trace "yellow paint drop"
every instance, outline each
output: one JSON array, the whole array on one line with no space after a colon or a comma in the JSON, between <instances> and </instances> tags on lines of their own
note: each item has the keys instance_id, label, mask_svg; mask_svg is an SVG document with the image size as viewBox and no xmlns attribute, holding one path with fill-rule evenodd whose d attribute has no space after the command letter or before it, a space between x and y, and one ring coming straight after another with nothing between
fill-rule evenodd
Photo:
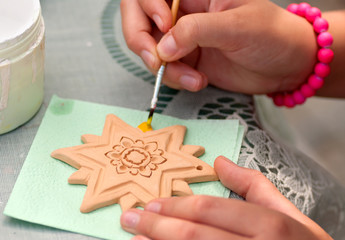
<instances>
[{"instance_id":1,"label":"yellow paint drop","mask_svg":"<svg viewBox=\"0 0 345 240\"><path fill-rule=\"evenodd\" d=\"M138 128L144 132L150 131L154 130L153 129L151 125L152 120L152 116L150 116L147 121L148 122L144 122L139 125Z\"/></svg>"},{"instance_id":2,"label":"yellow paint drop","mask_svg":"<svg viewBox=\"0 0 345 240\"><path fill-rule=\"evenodd\" d=\"M153 129L150 123L149 122L149 121L145 122L144 122L139 125L138 128L144 132L150 131L154 130Z\"/></svg>"}]
</instances>

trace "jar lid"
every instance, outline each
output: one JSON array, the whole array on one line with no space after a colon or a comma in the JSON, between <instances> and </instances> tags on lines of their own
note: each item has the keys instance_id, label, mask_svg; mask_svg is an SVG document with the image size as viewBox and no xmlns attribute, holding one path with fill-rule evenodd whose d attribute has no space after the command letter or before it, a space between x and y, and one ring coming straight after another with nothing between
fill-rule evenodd
<instances>
[{"instance_id":1,"label":"jar lid","mask_svg":"<svg viewBox=\"0 0 345 240\"><path fill-rule=\"evenodd\" d=\"M40 4L39 0L0 0L0 48L7 47L14 44L25 36L35 24L38 20L40 15Z\"/></svg>"}]
</instances>

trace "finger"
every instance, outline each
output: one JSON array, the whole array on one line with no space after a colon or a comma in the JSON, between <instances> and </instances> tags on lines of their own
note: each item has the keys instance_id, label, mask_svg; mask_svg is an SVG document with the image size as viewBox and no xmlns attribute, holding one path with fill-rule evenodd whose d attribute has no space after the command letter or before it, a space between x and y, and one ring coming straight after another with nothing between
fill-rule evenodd
<instances>
[{"instance_id":1,"label":"finger","mask_svg":"<svg viewBox=\"0 0 345 240\"><path fill-rule=\"evenodd\" d=\"M171 11L169 7L165 1L161 0L154 0L156 1L148 0L138 0L140 5L143 10L155 23L161 32L166 32L171 28L172 24L172 16Z\"/></svg>"},{"instance_id":2,"label":"finger","mask_svg":"<svg viewBox=\"0 0 345 240\"><path fill-rule=\"evenodd\" d=\"M226 47L227 50L237 47L236 43L237 43L233 36L237 28L239 28L234 25L240 21L232 14L231 9L230 11L211 13L199 13L186 15L180 18L175 25L160 41L157 46L158 55L165 61L174 61L188 54L198 47L209 47L222 49Z\"/></svg>"},{"instance_id":3,"label":"finger","mask_svg":"<svg viewBox=\"0 0 345 240\"><path fill-rule=\"evenodd\" d=\"M121 0L121 6L122 26L124 37L128 46L133 52L141 57L148 68L153 69L159 69L160 61L157 54L156 47L157 44L155 40L151 35L152 27L150 21L141 8L136 0Z\"/></svg>"},{"instance_id":4,"label":"finger","mask_svg":"<svg viewBox=\"0 0 345 240\"><path fill-rule=\"evenodd\" d=\"M276 187L260 172L256 170L241 167L237 165L228 159L220 155L215 161L214 166L217 173L223 185L229 188L243 197L250 202L261 203L257 200L263 200L257 197L261 193L269 193L270 197L269 199L279 198L283 198L283 197Z\"/></svg>"},{"instance_id":5,"label":"finger","mask_svg":"<svg viewBox=\"0 0 345 240\"><path fill-rule=\"evenodd\" d=\"M199 0L196 5L195 1L188 0L190 1L181 1L180 4L180 9L186 13L190 13L211 12L218 12L223 11L228 9L232 9L244 4L248 0L225 0L219 1Z\"/></svg>"},{"instance_id":6,"label":"finger","mask_svg":"<svg viewBox=\"0 0 345 240\"><path fill-rule=\"evenodd\" d=\"M217 173L221 182L227 187L238 194L242 196L249 202L257 204L275 210L282 212L298 220L303 221L305 220L305 216L287 199L283 196L275 186L260 172L256 170L241 167L237 165L228 159L220 155L215 161L214 166Z\"/></svg>"},{"instance_id":7,"label":"finger","mask_svg":"<svg viewBox=\"0 0 345 240\"><path fill-rule=\"evenodd\" d=\"M251 169L243 168L237 165L230 160L222 156L216 158L214 165L215 169L216 170L223 185L229 188L245 198L247 201L256 200L255 196L259 193L260 190L267 192L267 191L272 192L275 194L277 193L277 189L273 185L261 172ZM255 199L251 199L252 196ZM255 188L257 184L257 188Z\"/></svg>"},{"instance_id":8,"label":"finger","mask_svg":"<svg viewBox=\"0 0 345 240\"><path fill-rule=\"evenodd\" d=\"M238 234L243 236L252 237L262 230L262 225L257 225L258 217L259 215L262 222L270 218L272 210L268 210L256 205L251 204L246 202L232 199L207 196L193 195L195 196L157 199L150 202L145 206L145 211L155 212L161 215L177 218L179 218L208 225ZM251 227L256 225L256 228Z\"/></svg>"},{"instance_id":9,"label":"finger","mask_svg":"<svg viewBox=\"0 0 345 240\"><path fill-rule=\"evenodd\" d=\"M164 79L163 81L167 86L172 87L176 89L185 89L194 92L198 91L206 87L208 83L206 75L194 69L190 66L184 63L177 61L176 62L172 62L167 64L167 67L164 75Z\"/></svg>"},{"instance_id":10,"label":"finger","mask_svg":"<svg viewBox=\"0 0 345 240\"><path fill-rule=\"evenodd\" d=\"M132 209L128 211L123 213L121 217L121 224L124 230L132 233L137 234L143 235L153 239L178 240L195 240L226 239L243 240L248 238L218 229L209 226L196 223L180 219L163 216L153 213L147 211L143 211L138 209Z\"/></svg>"},{"instance_id":11,"label":"finger","mask_svg":"<svg viewBox=\"0 0 345 240\"><path fill-rule=\"evenodd\" d=\"M142 235L137 235L132 238L130 239L133 240L150 240L150 239Z\"/></svg>"}]
</instances>

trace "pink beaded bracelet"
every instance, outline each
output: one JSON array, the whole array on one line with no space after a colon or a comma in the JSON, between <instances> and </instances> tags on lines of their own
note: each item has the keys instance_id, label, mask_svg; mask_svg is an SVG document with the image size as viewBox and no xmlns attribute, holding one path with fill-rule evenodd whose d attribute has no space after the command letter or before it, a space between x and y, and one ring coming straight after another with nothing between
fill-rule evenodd
<instances>
[{"instance_id":1,"label":"pink beaded bracelet","mask_svg":"<svg viewBox=\"0 0 345 240\"><path fill-rule=\"evenodd\" d=\"M291 92L286 92L272 93L267 95L272 98L275 105L278 106L285 106L291 108L299 104L303 104L307 98L315 95L315 91L319 89L323 86L324 82L324 78L330 74L330 67L329 65L333 59L334 55L333 51L330 48L333 42L333 38L331 34L327 32L328 28L328 22L323 18L321 18L321 10L315 7L311 7L309 3L302 3L298 4L291 4L286 8L290 12L305 18L313 25L314 30L317 35L317 41L319 48L317 53L317 57L318 61L314 67L314 71L309 77L306 83L302 84L298 89Z\"/></svg>"}]
</instances>

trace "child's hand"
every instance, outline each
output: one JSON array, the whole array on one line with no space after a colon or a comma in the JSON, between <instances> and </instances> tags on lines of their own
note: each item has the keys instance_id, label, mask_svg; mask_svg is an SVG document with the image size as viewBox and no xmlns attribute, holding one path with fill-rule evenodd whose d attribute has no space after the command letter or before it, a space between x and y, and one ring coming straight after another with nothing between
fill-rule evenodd
<instances>
[{"instance_id":1,"label":"child's hand","mask_svg":"<svg viewBox=\"0 0 345 240\"><path fill-rule=\"evenodd\" d=\"M161 63L158 56L163 60L169 62L165 75L164 83L171 87L197 91L211 84L223 89L248 93L265 93L290 90L296 89L309 75L315 63L317 47L312 25L302 18L290 13L267 0L232 0L214 1L204 0L192 1L188 0L180 2L179 18L175 26L168 32L172 24L172 17L168 4L163 0L122 0L121 4L123 31L129 48L141 57L152 72L156 72ZM157 46L157 41L162 36L161 32L166 33Z\"/></svg>"},{"instance_id":2,"label":"child's hand","mask_svg":"<svg viewBox=\"0 0 345 240\"><path fill-rule=\"evenodd\" d=\"M121 218L122 227L127 231L140 235L132 239L148 239L143 236L153 239L177 239L181 240L186 239L190 240L197 239L263 239L267 240L274 239L320 239L324 240L331 239L329 235L314 222L304 215L275 188L273 184L258 171L240 167L223 157L218 157L215 162L215 169L224 185L246 198L246 201L206 196L174 197L165 199L157 199L147 204L144 211L137 209L132 209L124 213Z\"/></svg>"}]
</instances>

